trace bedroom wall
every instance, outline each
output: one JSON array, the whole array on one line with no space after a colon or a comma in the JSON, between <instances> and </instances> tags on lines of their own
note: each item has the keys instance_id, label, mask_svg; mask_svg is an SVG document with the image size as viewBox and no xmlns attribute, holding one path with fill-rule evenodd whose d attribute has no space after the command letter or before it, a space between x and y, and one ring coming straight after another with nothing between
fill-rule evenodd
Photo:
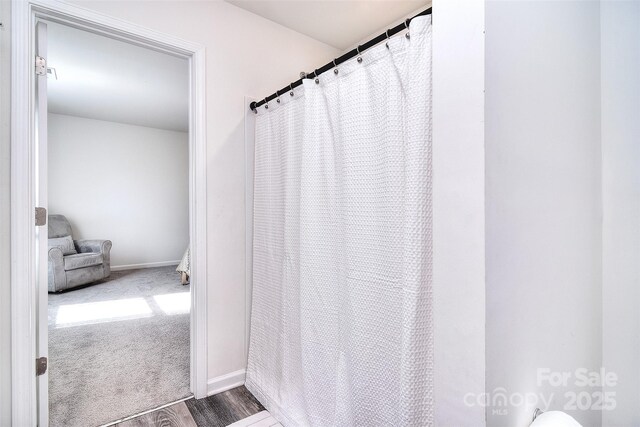
<instances>
[{"instance_id":1,"label":"bedroom wall","mask_svg":"<svg viewBox=\"0 0 640 427\"><path fill-rule=\"evenodd\" d=\"M600 412L596 410L573 410L566 392L599 393L599 387L580 387L575 374L577 368L599 369L602 363L601 158L600 133L600 28L599 1L501 1L486 2L486 233L487 266L486 293L486 391L492 399L505 395L511 400L506 405L497 400L487 407L487 426L529 426L534 408L566 410L585 426L600 426ZM570 374L565 386L538 376L538 369Z\"/></svg>"},{"instance_id":2,"label":"bedroom wall","mask_svg":"<svg viewBox=\"0 0 640 427\"><path fill-rule=\"evenodd\" d=\"M245 222L244 121L245 111L244 96L261 98L299 78L299 71L308 71L340 55L338 50L225 2L219 1L128 1L124 8L121 2L86 0L74 0L70 3L203 45L206 49L207 172L208 288L208 372L211 390L242 378L246 363L245 329L246 325L245 264Z\"/></svg>"},{"instance_id":3,"label":"bedroom wall","mask_svg":"<svg viewBox=\"0 0 640 427\"><path fill-rule=\"evenodd\" d=\"M49 214L64 214L72 225L75 239L108 239L112 241L111 262L113 270L177 264L189 244L188 165L188 133L49 113Z\"/></svg>"}]
</instances>

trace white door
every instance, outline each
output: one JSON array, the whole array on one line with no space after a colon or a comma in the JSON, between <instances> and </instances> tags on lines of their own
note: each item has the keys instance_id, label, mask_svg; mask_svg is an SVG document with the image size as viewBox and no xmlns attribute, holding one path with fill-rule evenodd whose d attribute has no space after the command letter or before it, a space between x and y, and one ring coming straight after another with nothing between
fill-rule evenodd
<instances>
[{"instance_id":1,"label":"white door","mask_svg":"<svg viewBox=\"0 0 640 427\"><path fill-rule=\"evenodd\" d=\"M47 25L43 22L38 22L36 28L36 75L35 79L36 89L36 147L34 171L36 184L35 201L37 207L48 208L47 195L47 71L46 67L47 49ZM36 226L36 232L37 304L36 317L37 333L36 358L48 357L48 239L48 225ZM48 426L48 372L37 377L38 426L43 427Z\"/></svg>"}]
</instances>

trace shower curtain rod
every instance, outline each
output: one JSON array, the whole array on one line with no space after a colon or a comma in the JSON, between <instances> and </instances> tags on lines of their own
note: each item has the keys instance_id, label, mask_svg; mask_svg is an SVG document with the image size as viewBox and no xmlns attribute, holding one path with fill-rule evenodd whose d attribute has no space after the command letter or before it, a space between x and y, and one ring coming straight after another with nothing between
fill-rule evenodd
<instances>
[{"instance_id":1,"label":"shower curtain rod","mask_svg":"<svg viewBox=\"0 0 640 427\"><path fill-rule=\"evenodd\" d=\"M419 16L431 15L433 8L429 8L406 20L405 22L394 27L352 50L348 52L310 73L306 74L300 79L294 82L280 90L260 101L250 103L250 109L255 112L257 108L282 95L288 92L293 96L293 89L301 85L304 78L313 78L360 54L364 51L372 47L409 27L410 21Z\"/></svg>"}]
</instances>

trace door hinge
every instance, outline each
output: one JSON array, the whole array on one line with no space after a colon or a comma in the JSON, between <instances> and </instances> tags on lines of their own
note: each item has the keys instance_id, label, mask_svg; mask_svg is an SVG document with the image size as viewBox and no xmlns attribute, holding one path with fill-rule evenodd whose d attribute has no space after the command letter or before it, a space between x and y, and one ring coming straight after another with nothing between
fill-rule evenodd
<instances>
[{"instance_id":1,"label":"door hinge","mask_svg":"<svg viewBox=\"0 0 640 427\"><path fill-rule=\"evenodd\" d=\"M35 207L35 225L38 226L42 226L46 225L47 221L47 212L46 208L39 207Z\"/></svg>"},{"instance_id":2,"label":"door hinge","mask_svg":"<svg viewBox=\"0 0 640 427\"><path fill-rule=\"evenodd\" d=\"M47 362L48 362L46 357L41 357L36 359L36 376L40 376L46 373L47 369Z\"/></svg>"},{"instance_id":3,"label":"door hinge","mask_svg":"<svg viewBox=\"0 0 640 427\"><path fill-rule=\"evenodd\" d=\"M46 65L46 59L42 57L38 56L36 56L35 63L35 74L41 76L46 75L47 68Z\"/></svg>"}]
</instances>

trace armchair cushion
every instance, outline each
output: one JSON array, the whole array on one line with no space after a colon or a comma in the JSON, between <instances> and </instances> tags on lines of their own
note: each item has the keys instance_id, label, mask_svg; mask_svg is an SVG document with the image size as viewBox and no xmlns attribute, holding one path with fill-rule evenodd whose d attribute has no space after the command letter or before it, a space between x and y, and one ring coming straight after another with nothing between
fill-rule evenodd
<instances>
[{"instance_id":1,"label":"armchair cushion","mask_svg":"<svg viewBox=\"0 0 640 427\"><path fill-rule=\"evenodd\" d=\"M64 270L68 271L91 266L103 264L103 257L101 253L93 253L82 253L70 255L64 257Z\"/></svg>"},{"instance_id":2,"label":"armchair cushion","mask_svg":"<svg viewBox=\"0 0 640 427\"><path fill-rule=\"evenodd\" d=\"M72 230L70 225L67 219L62 215L52 214L48 216L48 238L54 238L68 236L72 235Z\"/></svg>"},{"instance_id":3,"label":"armchair cushion","mask_svg":"<svg viewBox=\"0 0 640 427\"><path fill-rule=\"evenodd\" d=\"M59 247L62 251L63 255L69 255L78 253L77 252L72 238L69 234L69 236L60 237L56 238L52 238L48 239L48 246L50 250L53 247Z\"/></svg>"},{"instance_id":4,"label":"armchair cushion","mask_svg":"<svg viewBox=\"0 0 640 427\"><path fill-rule=\"evenodd\" d=\"M80 240L74 240L75 246L79 253L84 253L91 252L100 253L104 254L110 250L111 246L111 241L107 240L89 239L82 239Z\"/></svg>"}]
</instances>

